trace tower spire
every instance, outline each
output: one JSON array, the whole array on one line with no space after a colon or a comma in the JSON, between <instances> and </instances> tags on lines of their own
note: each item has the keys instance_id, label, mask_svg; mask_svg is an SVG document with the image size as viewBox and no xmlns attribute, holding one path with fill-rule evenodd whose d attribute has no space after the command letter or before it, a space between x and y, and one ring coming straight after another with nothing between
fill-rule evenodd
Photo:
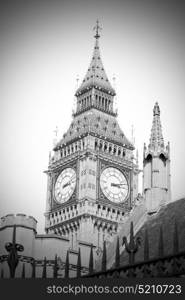
<instances>
[{"instance_id":1,"label":"tower spire","mask_svg":"<svg viewBox=\"0 0 185 300\"><path fill-rule=\"evenodd\" d=\"M95 37L94 35L95 39L99 39L100 37L99 30L103 30L102 29L99 25L99 21L97 18L96 24L93 29L94 31L95 29Z\"/></svg>"},{"instance_id":2,"label":"tower spire","mask_svg":"<svg viewBox=\"0 0 185 300\"><path fill-rule=\"evenodd\" d=\"M152 126L150 139L149 148L154 149L159 148L163 148L164 146L164 141L162 133L162 128L160 118L160 109L158 103L159 102L156 102L153 111L153 121Z\"/></svg>"},{"instance_id":3,"label":"tower spire","mask_svg":"<svg viewBox=\"0 0 185 300\"><path fill-rule=\"evenodd\" d=\"M115 91L108 79L102 62L100 53L99 40L100 36L99 32L101 29L100 25L99 27L99 22L97 19L96 26L92 29L95 30L95 36L94 34L95 40L95 44L94 46L92 58L89 67L85 76L81 84L78 88L74 96L78 96L89 90L93 88L104 91L105 92L112 96L115 96Z\"/></svg>"}]
</instances>

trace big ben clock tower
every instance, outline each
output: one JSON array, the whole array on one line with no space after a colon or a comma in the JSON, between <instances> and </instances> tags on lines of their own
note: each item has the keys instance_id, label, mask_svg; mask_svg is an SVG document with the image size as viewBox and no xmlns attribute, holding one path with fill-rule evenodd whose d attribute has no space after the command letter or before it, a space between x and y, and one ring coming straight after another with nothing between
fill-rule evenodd
<instances>
[{"instance_id":1,"label":"big ben clock tower","mask_svg":"<svg viewBox=\"0 0 185 300\"><path fill-rule=\"evenodd\" d=\"M99 41L100 36L99 32L100 28L97 20L95 31L95 42L92 59L86 74L81 84L75 93L77 104L70 127L53 149L53 154L49 162L48 170L46 171L48 178L47 201L45 217L46 219L45 228L47 233L53 233L68 237L70 241L70 247L75 250L82 244L87 246L92 246L96 249L97 253L101 251L104 240L108 242L118 231L125 218L131 209L138 192L137 187L138 167L134 162L133 152L134 148L132 144L126 137L119 126L117 119L117 115L114 111L113 106L115 91L112 87L108 79L100 56Z\"/></svg>"}]
</instances>

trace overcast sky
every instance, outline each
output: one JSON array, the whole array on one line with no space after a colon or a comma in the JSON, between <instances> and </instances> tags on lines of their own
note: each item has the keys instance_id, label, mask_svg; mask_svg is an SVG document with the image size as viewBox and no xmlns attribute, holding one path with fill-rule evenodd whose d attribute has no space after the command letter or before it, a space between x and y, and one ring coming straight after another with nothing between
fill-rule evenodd
<instances>
[{"instance_id":1,"label":"overcast sky","mask_svg":"<svg viewBox=\"0 0 185 300\"><path fill-rule=\"evenodd\" d=\"M152 112L154 104L158 101L161 111L161 119L165 143L170 141L171 147L172 198L175 200L185 195L185 165L184 161L185 147L184 134L185 123L184 119L185 109L185 9L181 1L139 1L116 1L78 1L13 1L5 1L1 10L0 23L1 43L0 94L0 125L1 145L0 149L1 161L0 184L0 216L10 213L23 213L34 216L38 221L38 232L43 231L46 196L46 175L42 172L47 169L49 152L52 147L55 126L59 126L59 139L65 132L71 123L77 73L82 81L91 59L94 43L93 33L92 29L98 17L103 29L101 33L100 46L102 60L108 76L111 82L114 73L116 77L116 82L118 117L119 124L128 138L131 138L131 126L134 125L135 145L139 151L140 165L142 169L142 154L144 141L148 144L152 123Z\"/></svg>"}]
</instances>

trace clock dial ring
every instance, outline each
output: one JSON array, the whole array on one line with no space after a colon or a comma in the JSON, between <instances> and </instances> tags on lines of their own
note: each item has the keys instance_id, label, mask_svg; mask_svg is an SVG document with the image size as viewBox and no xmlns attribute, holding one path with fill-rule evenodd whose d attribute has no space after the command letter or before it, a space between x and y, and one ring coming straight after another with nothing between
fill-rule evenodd
<instances>
[{"instance_id":1,"label":"clock dial ring","mask_svg":"<svg viewBox=\"0 0 185 300\"><path fill-rule=\"evenodd\" d=\"M100 178L100 186L103 193L111 202L118 203L124 202L128 196L129 190L128 182L125 176L119 169L112 167L106 167L102 172Z\"/></svg>"},{"instance_id":2,"label":"clock dial ring","mask_svg":"<svg viewBox=\"0 0 185 300\"><path fill-rule=\"evenodd\" d=\"M61 204L64 203L69 200L73 193L75 189L76 185L76 173L74 169L69 167L63 170L62 171L57 178L56 181L54 189L54 193L55 199L57 202Z\"/></svg>"}]
</instances>

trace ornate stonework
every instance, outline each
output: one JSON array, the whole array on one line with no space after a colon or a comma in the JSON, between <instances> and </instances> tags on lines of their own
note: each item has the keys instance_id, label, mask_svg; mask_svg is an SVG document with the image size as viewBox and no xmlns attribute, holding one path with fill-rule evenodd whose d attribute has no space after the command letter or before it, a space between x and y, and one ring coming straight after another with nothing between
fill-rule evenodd
<instances>
[{"instance_id":1,"label":"ornate stonework","mask_svg":"<svg viewBox=\"0 0 185 300\"><path fill-rule=\"evenodd\" d=\"M81 243L93 244L94 248L101 252L104 240L109 241L113 235L117 234L117 231L120 225L124 220L125 216L132 208L137 196L137 186L138 166L134 163L133 154L134 147L124 134L117 121L117 116L113 108L115 92L110 83L107 76L100 55L99 36L99 25L97 24L96 28L95 43L93 54L89 68L80 86L75 93L77 104L70 127L53 149L53 154L50 160L48 169L45 173L53 174L54 178L52 187L53 191L49 193L52 197L47 205L46 220L46 232L67 236L71 241L72 248L77 249ZM55 187L57 179L63 170L71 168L76 171L76 184L75 189L71 197L61 204L57 203L55 195ZM108 194L103 191L100 185L100 178L103 170L111 167L112 179L105 187L108 191ZM66 178L66 182L61 183L61 194L70 189L70 183ZM120 178L126 178L128 192L121 199L122 191L126 188ZM51 191L51 184L48 184L48 190ZM112 202L110 199L116 199Z\"/></svg>"}]
</instances>

